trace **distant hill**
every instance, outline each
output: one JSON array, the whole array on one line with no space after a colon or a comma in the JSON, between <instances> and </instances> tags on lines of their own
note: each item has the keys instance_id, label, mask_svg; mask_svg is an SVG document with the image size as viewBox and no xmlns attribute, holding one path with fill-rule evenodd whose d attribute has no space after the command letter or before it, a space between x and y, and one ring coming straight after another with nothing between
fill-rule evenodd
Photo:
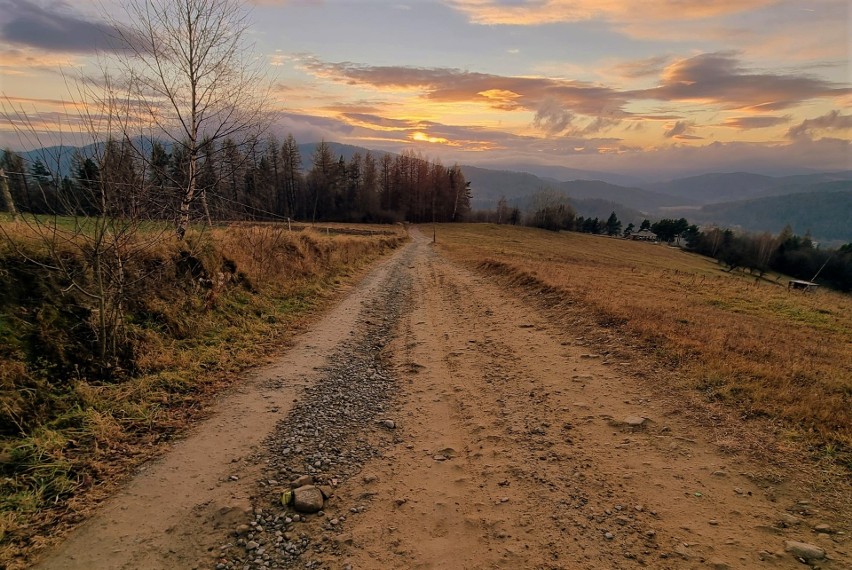
<instances>
[{"instance_id":1,"label":"distant hill","mask_svg":"<svg viewBox=\"0 0 852 570\"><path fill-rule=\"evenodd\" d=\"M645 212L652 212L662 207L671 206L690 205L694 203L686 199L675 197L661 193L634 187L626 187L610 184L597 180L576 180L562 183L557 187L568 193L572 198L583 199L597 199L620 203L633 209Z\"/></svg>"},{"instance_id":2,"label":"distant hill","mask_svg":"<svg viewBox=\"0 0 852 570\"><path fill-rule=\"evenodd\" d=\"M744 172L728 173L712 173L677 179L671 181L641 185L645 189L666 194L680 198L688 202L700 204L712 204L768 196L817 191L822 191L818 188L810 188L816 184L847 181L852 185L852 171L810 174L779 177L775 177Z\"/></svg>"},{"instance_id":3,"label":"distant hill","mask_svg":"<svg viewBox=\"0 0 852 570\"><path fill-rule=\"evenodd\" d=\"M789 223L796 234L802 235L809 230L816 240L852 242L852 190L841 190L790 194L720 204L706 205L695 212L694 219L703 223L714 223L723 227L739 227L752 231L768 231L776 234Z\"/></svg>"},{"instance_id":4,"label":"distant hill","mask_svg":"<svg viewBox=\"0 0 852 570\"><path fill-rule=\"evenodd\" d=\"M613 202L637 211L651 212L665 206L677 206L691 203L685 200L635 187L624 187L596 180L578 180L562 182L541 178L528 173L487 169L463 165L462 169L474 193L474 203L476 207L491 208L502 195L509 199L535 194L545 188L564 192L573 199L579 200L590 199Z\"/></svg>"},{"instance_id":5,"label":"distant hill","mask_svg":"<svg viewBox=\"0 0 852 570\"><path fill-rule=\"evenodd\" d=\"M553 188L554 184L528 173L500 170L493 170L471 166L461 166L466 180L470 182L474 198L474 207L485 208L493 208L500 197L504 196L508 199L518 198L534 194L545 188Z\"/></svg>"},{"instance_id":6,"label":"distant hill","mask_svg":"<svg viewBox=\"0 0 852 570\"><path fill-rule=\"evenodd\" d=\"M510 163L492 165L480 164L479 167L486 168L530 173L544 179L548 179L562 182L577 180L597 180L621 186L636 187L644 187L645 180L638 177L600 171L577 169L556 165L546 165L523 163Z\"/></svg>"}]
</instances>

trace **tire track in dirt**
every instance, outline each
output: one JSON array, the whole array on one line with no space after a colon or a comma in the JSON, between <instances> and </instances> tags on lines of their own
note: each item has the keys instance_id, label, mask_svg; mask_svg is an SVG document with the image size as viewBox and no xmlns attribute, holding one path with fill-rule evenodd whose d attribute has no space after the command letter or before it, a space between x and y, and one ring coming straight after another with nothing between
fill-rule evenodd
<instances>
[{"instance_id":1,"label":"tire track in dirt","mask_svg":"<svg viewBox=\"0 0 852 570\"><path fill-rule=\"evenodd\" d=\"M800 568L800 562L784 551L786 539L820 544L833 560L819 561L820 568L840 568L849 559L845 537L816 536L793 512L809 509L794 496L764 493L748 476L754 466L719 453L700 430L668 412L649 389L630 377L628 368L589 347L587 339L555 329L536 311L480 277L443 259L419 235L412 308L393 347L403 393L397 432L400 443L336 491L335 506L341 510L367 501L368 508L348 520L339 542L350 547L313 561L317 566L364 568Z\"/></svg>"}]
</instances>

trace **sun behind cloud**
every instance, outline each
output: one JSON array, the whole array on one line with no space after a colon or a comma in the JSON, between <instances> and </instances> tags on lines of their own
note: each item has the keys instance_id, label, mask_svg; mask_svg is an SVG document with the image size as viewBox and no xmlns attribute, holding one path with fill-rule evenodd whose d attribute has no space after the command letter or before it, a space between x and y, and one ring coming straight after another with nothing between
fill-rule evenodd
<instances>
[{"instance_id":1,"label":"sun behind cloud","mask_svg":"<svg viewBox=\"0 0 852 570\"><path fill-rule=\"evenodd\" d=\"M416 131L410 135L411 139L418 142L425 142L453 146L458 145L445 138L432 136L431 136L421 131Z\"/></svg>"}]
</instances>

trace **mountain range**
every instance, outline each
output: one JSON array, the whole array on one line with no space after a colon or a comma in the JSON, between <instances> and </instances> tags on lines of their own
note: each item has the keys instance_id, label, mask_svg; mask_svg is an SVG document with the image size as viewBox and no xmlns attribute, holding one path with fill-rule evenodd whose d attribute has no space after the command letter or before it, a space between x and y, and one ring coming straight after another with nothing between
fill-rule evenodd
<instances>
[{"instance_id":1,"label":"mountain range","mask_svg":"<svg viewBox=\"0 0 852 570\"><path fill-rule=\"evenodd\" d=\"M579 214L588 217L607 217L613 210L624 224L649 219L685 217L692 223L761 232L780 232L787 224L799 235L809 232L815 239L834 244L852 242L852 170L775 177L747 172L711 173L650 183L628 176L556 166L510 163L498 169L461 165L462 170L471 185L474 209L493 209L500 198L505 197L510 204L523 208L529 205L534 195L544 190L555 191L568 197ZM60 171L70 171L70 148L38 150L20 153L27 161L47 156ZM351 145L329 142L333 154L349 161L355 153L365 154L369 149ZM299 144L304 170L309 170L316 143ZM370 151L378 158L385 151Z\"/></svg>"}]
</instances>

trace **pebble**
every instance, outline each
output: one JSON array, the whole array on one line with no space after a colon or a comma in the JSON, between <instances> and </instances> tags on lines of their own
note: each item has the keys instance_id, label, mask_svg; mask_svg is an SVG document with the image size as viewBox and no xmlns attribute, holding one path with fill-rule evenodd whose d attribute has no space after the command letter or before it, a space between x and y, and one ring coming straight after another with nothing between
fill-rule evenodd
<instances>
[{"instance_id":1,"label":"pebble","mask_svg":"<svg viewBox=\"0 0 852 570\"><path fill-rule=\"evenodd\" d=\"M621 421L626 426L635 428L644 426L647 421L647 418L640 416L628 416Z\"/></svg>"},{"instance_id":2,"label":"pebble","mask_svg":"<svg viewBox=\"0 0 852 570\"><path fill-rule=\"evenodd\" d=\"M314 480L313 476L307 475L303 475L290 482L291 488L296 488L308 485L314 485Z\"/></svg>"},{"instance_id":3,"label":"pebble","mask_svg":"<svg viewBox=\"0 0 852 570\"><path fill-rule=\"evenodd\" d=\"M606 532L604 535L605 539L607 540L611 540L615 537L614 536L611 532Z\"/></svg>"},{"instance_id":4,"label":"pebble","mask_svg":"<svg viewBox=\"0 0 852 570\"><path fill-rule=\"evenodd\" d=\"M311 485L306 485L293 490L294 497L293 504L294 509L303 513L314 513L318 512L323 508L324 500L322 492L318 487Z\"/></svg>"},{"instance_id":5,"label":"pebble","mask_svg":"<svg viewBox=\"0 0 852 570\"><path fill-rule=\"evenodd\" d=\"M825 559L825 551L819 547L808 543L790 540L785 542L785 551L790 553L794 556L802 559L806 561Z\"/></svg>"}]
</instances>

